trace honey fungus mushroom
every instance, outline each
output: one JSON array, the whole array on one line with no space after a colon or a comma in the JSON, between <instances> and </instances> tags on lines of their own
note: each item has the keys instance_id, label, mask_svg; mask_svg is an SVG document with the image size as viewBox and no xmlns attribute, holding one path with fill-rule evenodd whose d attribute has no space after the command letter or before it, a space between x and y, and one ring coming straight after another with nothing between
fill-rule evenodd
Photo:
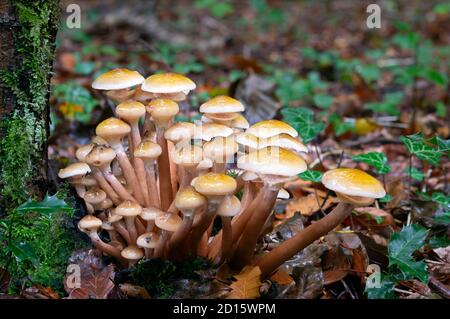
<instances>
[{"instance_id":1,"label":"honey fungus mushroom","mask_svg":"<svg viewBox=\"0 0 450 319\"><path fill-rule=\"evenodd\" d=\"M118 68L106 72L102 74L94 80L92 84L92 88L100 90L104 90L108 93L105 94L114 101L119 103L124 101L130 98L134 93L133 87L141 84L145 79L139 72L131 70L124 68Z\"/></svg>"}]
</instances>

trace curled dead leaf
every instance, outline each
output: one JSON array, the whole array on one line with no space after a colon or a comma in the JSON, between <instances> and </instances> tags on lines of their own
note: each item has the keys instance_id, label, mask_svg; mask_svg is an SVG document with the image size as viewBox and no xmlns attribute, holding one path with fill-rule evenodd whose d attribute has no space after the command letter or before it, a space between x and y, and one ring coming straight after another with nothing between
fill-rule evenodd
<instances>
[{"instance_id":1,"label":"curled dead leaf","mask_svg":"<svg viewBox=\"0 0 450 319\"><path fill-rule=\"evenodd\" d=\"M236 280L230 285L231 291L226 295L225 299L255 299L260 297L260 287L262 283L260 279L261 271L258 266L245 266L239 274L234 276Z\"/></svg>"}]
</instances>

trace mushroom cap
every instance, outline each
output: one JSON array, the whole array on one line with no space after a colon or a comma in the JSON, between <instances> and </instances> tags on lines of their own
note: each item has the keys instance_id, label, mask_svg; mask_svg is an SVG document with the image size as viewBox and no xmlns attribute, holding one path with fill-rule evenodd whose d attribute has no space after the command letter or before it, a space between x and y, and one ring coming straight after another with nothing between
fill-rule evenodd
<instances>
[{"instance_id":1,"label":"mushroom cap","mask_svg":"<svg viewBox=\"0 0 450 319\"><path fill-rule=\"evenodd\" d=\"M136 261L142 258L143 258L144 254L141 248L138 247L133 245L130 245L122 250L121 252L121 256L127 260Z\"/></svg>"},{"instance_id":2,"label":"mushroom cap","mask_svg":"<svg viewBox=\"0 0 450 319\"><path fill-rule=\"evenodd\" d=\"M277 120L266 120L253 124L247 131L247 133L251 134L260 138L268 138L276 135L283 134L287 134L293 137L297 137L298 135L297 131L291 126L284 122Z\"/></svg>"},{"instance_id":3,"label":"mushroom cap","mask_svg":"<svg viewBox=\"0 0 450 319\"><path fill-rule=\"evenodd\" d=\"M85 160L88 164L95 167L99 167L110 163L116 157L116 153L112 148L103 146L97 146L92 149L92 151L86 156Z\"/></svg>"},{"instance_id":4,"label":"mushroom cap","mask_svg":"<svg viewBox=\"0 0 450 319\"><path fill-rule=\"evenodd\" d=\"M190 91L196 89L196 84L190 79L181 74L169 73L163 73L161 74L155 74L148 77L145 80L142 84L141 89L144 91L154 93L171 93L182 92L186 94Z\"/></svg>"},{"instance_id":5,"label":"mushroom cap","mask_svg":"<svg viewBox=\"0 0 450 319\"><path fill-rule=\"evenodd\" d=\"M242 175L242 179L245 181L251 181L255 180L259 178L259 176L253 172L249 171L244 171L244 173Z\"/></svg>"},{"instance_id":6,"label":"mushroom cap","mask_svg":"<svg viewBox=\"0 0 450 319\"><path fill-rule=\"evenodd\" d=\"M69 165L65 168L59 170L58 175L61 179L76 177L81 177L85 175L90 172L91 172L91 170L88 164L80 162L76 163L74 163Z\"/></svg>"},{"instance_id":7,"label":"mushroom cap","mask_svg":"<svg viewBox=\"0 0 450 319\"><path fill-rule=\"evenodd\" d=\"M244 105L239 101L235 99L228 96L225 96L217 96L202 104L199 109L201 113L224 113L239 112L243 112L245 109Z\"/></svg>"},{"instance_id":8,"label":"mushroom cap","mask_svg":"<svg viewBox=\"0 0 450 319\"><path fill-rule=\"evenodd\" d=\"M125 217L136 216L142 213L142 207L138 204L132 201L126 200L128 201L123 201L121 204L116 207L115 212L117 215L121 215Z\"/></svg>"},{"instance_id":9,"label":"mushroom cap","mask_svg":"<svg viewBox=\"0 0 450 319\"><path fill-rule=\"evenodd\" d=\"M108 222L112 223L112 224L119 221L123 219L123 216L119 215L115 213L115 209L113 210L111 210L110 214L108 216Z\"/></svg>"},{"instance_id":10,"label":"mushroom cap","mask_svg":"<svg viewBox=\"0 0 450 319\"><path fill-rule=\"evenodd\" d=\"M137 245L138 247L147 248L156 248L157 245L159 240L159 236L157 233L151 232L148 232L144 233L137 238Z\"/></svg>"},{"instance_id":11,"label":"mushroom cap","mask_svg":"<svg viewBox=\"0 0 450 319\"><path fill-rule=\"evenodd\" d=\"M86 192L83 197L84 200L89 203L95 205L102 203L107 197L106 193L101 189L96 187L93 187Z\"/></svg>"},{"instance_id":12,"label":"mushroom cap","mask_svg":"<svg viewBox=\"0 0 450 319\"><path fill-rule=\"evenodd\" d=\"M101 137L108 141L110 141L115 139L119 139L126 135L130 133L131 129L129 125L125 122L115 117L111 117L103 121L97 125L96 130L96 134Z\"/></svg>"},{"instance_id":13,"label":"mushroom cap","mask_svg":"<svg viewBox=\"0 0 450 319\"><path fill-rule=\"evenodd\" d=\"M80 230L85 231L97 231L102 225L102 220L92 215L86 215L78 222L78 226Z\"/></svg>"},{"instance_id":14,"label":"mushroom cap","mask_svg":"<svg viewBox=\"0 0 450 319\"><path fill-rule=\"evenodd\" d=\"M76 158L80 161L84 162L86 157L91 151L94 148L95 144L91 143L90 144L84 145L78 148L75 153Z\"/></svg>"},{"instance_id":15,"label":"mushroom cap","mask_svg":"<svg viewBox=\"0 0 450 319\"><path fill-rule=\"evenodd\" d=\"M113 205L113 203L111 199L107 197L101 203L97 204L95 208L99 210L103 210L111 208Z\"/></svg>"},{"instance_id":16,"label":"mushroom cap","mask_svg":"<svg viewBox=\"0 0 450 319\"><path fill-rule=\"evenodd\" d=\"M290 198L290 194L289 193L286 189L282 188L278 191L278 193L277 198L280 199L288 199Z\"/></svg>"},{"instance_id":17,"label":"mushroom cap","mask_svg":"<svg viewBox=\"0 0 450 319\"><path fill-rule=\"evenodd\" d=\"M213 163L214 164L212 160L206 157L204 157L198 164L196 168L198 170L205 170L213 167Z\"/></svg>"},{"instance_id":18,"label":"mushroom cap","mask_svg":"<svg viewBox=\"0 0 450 319\"><path fill-rule=\"evenodd\" d=\"M194 137L196 139L202 139L206 141L210 141L212 138L220 136L223 137L227 137L233 134L233 129L225 125L214 123L205 123L200 126L195 126Z\"/></svg>"},{"instance_id":19,"label":"mushroom cap","mask_svg":"<svg viewBox=\"0 0 450 319\"><path fill-rule=\"evenodd\" d=\"M114 228L111 222L107 221L103 221L102 224L101 228L104 230L110 231L114 230Z\"/></svg>"},{"instance_id":20,"label":"mushroom cap","mask_svg":"<svg viewBox=\"0 0 450 319\"><path fill-rule=\"evenodd\" d=\"M99 136L95 135L92 139L92 143L96 145L107 146L109 146L109 144L106 140Z\"/></svg>"},{"instance_id":21,"label":"mushroom cap","mask_svg":"<svg viewBox=\"0 0 450 319\"><path fill-rule=\"evenodd\" d=\"M217 196L226 195L234 192L237 186L235 179L225 174L219 173L209 173L199 176L192 181L194 186L195 190L203 195L208 196Z\"/></svg>"},{"instance_id":22,"label":"mushroom cap","mask_svg":"<svg viewBox=\"0 0 450 319\"><path fill-rule=\"evenodd\" d=\"M160 215L155 219L155 223L157 227L163 230L170 232L174 232L178 229L182 222L182 219L176 214L169 213L165 213L161 215Z\"/></svg>"},{"instance_id":23,"label":"mushroom cap","mask_svg":"<svg viewBox=\"0 0 450 319\"><path fill-rule=\"evenodd\" d=\"M239 147L235 140L233 136L227 137L217 137L203 145L203 152L205 157L209 158L214 161L220 163L226 163L229 158L234 156L238 151Z\"/></svg>"},{"instance_id":24,"label":"mushroom cap","mask_svg":"<svg viewBox=\"0 0 450 319\"><path fill-rule=\"evenodd\" d=\"M230 124L230 127L238 129L248 129L249 127L249 123L245 117L243 115L239 114L238 115L235 119L234 118Z\"/></svg>"},{"instance_id":25,"label":"mushroom cap","mask_svg":"<svg viewBox=\"0 0 450 319\"><path fill-rule=\"evenodd\" d=\"M151 140L145 139L138 145L134 152L134 156L137 157L147 159L154 159L158 158L161 154L162 150L159 144L153 143Z\"/></svg>"},{"instance_id":26,"label":"mushroom cap","mask_svg":"<svg viewBox=\"0 0 450 319\"><path fill-rule=\"evenodd\" d=\"M255 136L248 133L243 132L243 133L236 134L236 142L241 145L246 146L252 149L256 149L260 148L261 142L259 138Z\"/></svg>"},{"instance_id":27,"label":"mushroom cap","mask_svg":"<svg viewBox=\"0 0 450 319\"><path fill-rule=\"evenodd\" d=\"M81 182L82 185L90 187L92 186L96 186L98 185L97 181L94 177L90 175L85 175L87 176L82 177Z\"/></svg>"},{"instance_id":28,"label":"mushroom cap","mask_svg":"<svg viewBox=\"0 0 450 319\"><path fill-rule=\"evenodd\" d=\"M164 136L166 139L171 141L175 143L177 143L184 140L188 140L192 138L194 135L195 126L193 123L187 122L177 122L165 131Z\"/></svg>"},{"instance_id":29,"label":"mushroom cap","mask_svg":"<svg viewBox=\"0 0 450 319\"><path fill-rule=\"evenodd\" d=\"M275 147L268 147L256 150L240 157L237 162L237 168L244 169L259 174L282 176L294 176L307 170L307 166L304 160L298 155L293 152L283 148Z\"/></svg>"},{"instance_id":30,"label":"mushroom cap","mask_svg":"<svg viewBox=\"0 0 450 319\"><path fill-rule=\"evenodd\" d=\"M233 195L227 195L222 201L218 207L217 211L217 215L226 217L230 217L234 216L238 214L241 208L241 203L237 197Z\"/></svg>"},{"instance_id":31,"label":"mushroom cap","mask_svg":"<svg viewBox=\"0 0 450 319\"><path fill-rule=\"evenodd\" d=\"M154 220L158 217L157 216L164 214L165 213L161 210L155 207L149 207L147 208L143 208L141 213L140 215L142 219L147 221Z\"/></svg>"},{"instance_id":32,"label":"mushroom cap","mask_svg":"<svg viewBox=\"0 0 450 319\"><path fill-rule=\"evenodd\" d=\"M336 169L330 170L324 173L322 177L322 183L326 188L345 195L372 198L383 198L386 194L383 185L375 178L363 171L358 169L348 168L338 168Z\"/></svg>"},{"instance_id":33,"label":"mushroom cap","mask_svg":"<svg viewBox=\"0 0 450 319\"><path fill-rule=\"evenodd\" d=\"M260 148L262 148L272 146L280 147L291 150L298 153L298 152L302 152L306 153L308 152L308 148L301 142L298 139L291 136L283 133L283 134L276 135L266 139L260 139Z\"/></svg>"},{"instance_id":34,"label":"mushroom cap","mask_svg":"<svg viewBox=\"0 0 450 319\"><path fill-rule=\"evenodd\" d=\"M117 68L106 72L97 77L92 84L92 88L102 90L115 90L124 89L135 86L141 84L145 79L139 72L131 70L124 68Z\"/></svg>"},{"instance_id":35,"label":"mushroom cap","mask_svg":"<svg viewBox=\"0 0 450 319\"><path fill-rule=\"evenodd\" d=\"M197 192L192 186L188 186L178 192L175 198L175 205L179 210L183 212L196 209L206 204L208 200L204 196Z\"/></svg>"},{"instance_id":36,"label":"mushroom cap","mask_svg":"<svg viewBox=\"0 0 450 319\"><path fill-rule=\"evenodd\" d=\"M147 106L146 109L151 115L154 120L157 124L167 122L179 112L179 107L177 103L169 99L160 98L152 100Z\"/></svg>"},{"instance_id":37,"label":"mushroom cap","mask_svg":"<svg viewBox=\"0 0 450 319\"><path fill-rule=\"evenodd\" d=\"M220 124L227 124L239 116L239 113L235 112L230 112L228 113L206 113L204 116L209 119Z\"/></svg>"},{"instance_id":38,"label":"mushroom cap","mask_svg":"<svg viewBox=\"0 0 450 319\"><path fill-rule=\"evenodd\" d=\"M194 145L187 144L180 148L175 148L171 151L170 156L171 160L176 164L185 167L192 167L197 165L202 160L203 156L203 151L201 147Z\"/></svg>"},{"instance_id":39,"label":"mushroom cap","mask_svg":"<svg viewBox=\"0 0 450 319\"><path fill-rule=\"evenodd\" d=\"M132 100L128 100L123 102L118 105L117 106L115 110L116 115L121 118L128 122L132 122L136 121L140 118L145 115L146 111L145 105L137 101Z\"/></svg>"}]
</instances>

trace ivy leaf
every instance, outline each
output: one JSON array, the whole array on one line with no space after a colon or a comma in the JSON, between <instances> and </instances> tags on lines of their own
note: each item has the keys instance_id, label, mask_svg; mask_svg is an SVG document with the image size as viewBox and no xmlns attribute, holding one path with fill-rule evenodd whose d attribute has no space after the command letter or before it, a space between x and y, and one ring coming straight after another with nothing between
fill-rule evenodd
<instances>
[{"instance_id":1,"label":"ivy leaf","mask_svg":"<svg viewBox=\"0 0 450 319\"><path fill-rule=\"evenodd\" d=\"M329 95L325 94L315 94L313 98L313 101L316 106L323 109L327 109L330 108L333 102L333 97Z\"/></svg>"},{"instance_id":2,"label":"ivy leaf","mask_svg":"<svg viewBox=\"0 0 450 319\"><path fill-rule=\"evenodd\" d=\"M446 225L450 224L450 211L447 212L441 215L434 217L433 220L435 222L442 225Z\"/></svg>"},{"instance_id":3,"label":"ivy leaf","mask_svg":"<svg viewBox=\"0 0 450 319\"><path fill-rule=\"evenodd\" d=\"M450 203L450 197L446 196L444 193L440 192L434 192L431 197L431 200L444 206L448 206Z\"/></svg>"},{"instance_id":4,"label":"ivy leaf","mask_svg":"<svg viewBox=\"0 0 450 319\"><path fill-rule=\"evenodd\" d=\"M314 139L325 127L325 124L322 122L316 122L312 111L306 108L302 107L296 108L291 107L287 107L283 109L282 108L281 112L285 121L297 130L302 139L304 143L307 143Z\"/></svg>"},{"instance_id":5,"label":"ivy leaf","mask_svg":"<svg viewBox=\"0 0 450 319\"><path fill-rule=\"evenodd\" d=\"M16 210L21 213L25 213L34 212L45 215L50 215L57 212L70 212L74 209L63 200L58 198L56 194L52 196L49 196L48 193L42 201L34 201L30 199L26 202L19 206Z\"/></svg>"},{"instance_id":6,"label":"ivy leaf","mask_svg":"<svg viewBox=\"0 0 450 319\"><path fill-rule=\"evenodd\" d=\"M425 143L422 133L417 133L417 134L405 136L401 136L400 138L410 153L416 156L420 159L428 162L436 166L438 166L443 153L431 146Z\"/></svg>"},{"instance_id":7,"label":"ivy leaf","mask_svg":"<svg viewBox=\"0 0 450 319\"><path fill-rule=\"evenodd\" d=\"M450 151L450 139L445 140L436 135L436 136L433 137L425 141L432 144L436 146L438 151L442 152L446 152Z\"/></svg>"},{"instance_id":8,"label":"ivy leaf","mask_svg":"<svg viewBox=\"0 0 450 319\"><path fill-rule=\"evenodd\" d=\"M13 253L18 262L26 261L26 260L31 262L34 266L38 266L39 262L39 260L32 246L25 242L15 243L17 242L10 242L8 245L9 250Z\"/></svg>"},{"instance_id":9,"label":"ivy leaf","mask_svg":"<svg viewBox=\"0 0 450 319\"><path fill-rule=\"evenodd\" d=\"M411 225L403 227L401 231L392 235L388 245L388 249L389 267L393 266L397 266L402 273L405 280L414 278L418 278L423 282L428 282L428 272L427 274L425 263L422 261L417 262L413 259L412 254L423 246L426 237L428 233L428 230L417 224L411 224Z\"/></svg>"},{"instance_id":10,"label":"ivy leaf","mask_svg":"<svg viewBox=\"0 0 450 319\"><path fill-rule=\"evenodd\" d=\"M429 240L428 245L432 248L446 247L450 245L450 239L446 236L434 236Z\"/></svg>"},{"instance_id":11,"label":"ivy leaf","mask_svg":"<svg viewBox=\"0 0 450 319\"><path fill-rule=\"evenodd\" d=\"M412 167L407 166L406 171L407 171L407 175L412 177L414 179L418 181L423 181L425 174L421 171L417 169L414 167L410 168Z\"/></svg>"},{"instance_id":12,"label":"ivy leaf","mask_svg":"<svg viewBox=\"0 0 450 319\"><path fill-rule=\"evenodd\" d=\"M306 181L311 181L317 183L318 183L321 181L323 174L322 172L314 170L308 170L300 174L297 176Z\"/></svg>"},{"instance_id":13,"label":"ivy leaf","mask_svg":"<svg viewBox=\"0 0 450 319\"><path fill-rule=\"evenodd\" d=\"M333 128L336 135L337 136L339 136L345 133L350 131L354 131L355 127L354 123L348 122L347 122L343 119L336 113L333 113L329 118L329 120Z\"/></svg>"},{"instance_id":14,"label":"ivy leaf","mask_svg":"<svg viewBox=\"0 0 450 319\"><path fill-rule=\"evenodd\" d=\"M388 162L387 158L385 154L380 152L368 152L370 153L360 154L352 157L353 160L357 162L363 162L374 167L380 175L381 174L386 174L390 172L391 168Z\"/></svg>"}]
</instances>

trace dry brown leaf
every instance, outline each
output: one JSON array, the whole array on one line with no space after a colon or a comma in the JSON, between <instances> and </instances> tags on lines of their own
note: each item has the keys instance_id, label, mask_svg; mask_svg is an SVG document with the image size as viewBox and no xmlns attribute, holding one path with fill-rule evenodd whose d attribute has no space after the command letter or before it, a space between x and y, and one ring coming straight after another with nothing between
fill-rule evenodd
<instances>
[{"instance_id":1,"label":"dry brown leaf","mask_svg":"<svg viewBox=\"0 0 450 319\"><path fill-rule=\"evenodd\" d=\"M81 288L72 288L72 289L65 287L69 295L67 299L107 299L108 295L112 290L114 288L114 284L113 280L114 276L114 267L110 264L104 268L99 271L93 268L86 267L81 269Z\"/></svg>"},{"instance_id":2,"label":"dry brown leaf","mask_svg":"<svg viewBox=\"0 0 450 319\"><path fill-rule=\"evenodd\" d=\"M300 212L301 215L306 216L310 216L316 212L320 209L319 202L321 206L324 200L324 199L320 197L316 198L315 194L310 194L308 195L289 202L286 207L286 212L284 218L291 218L296 212ZM329 197L323 207L324 210L328 208L332 204L337 200L333 197Z\"/></svg>"},{"instance_id":3,"label":"dry brown leaf","mask_svg":"<svg viewBox=\"0 0 450 319\"><path fill-rule=\"evenodd\" d=\"M396 228L395 220L391 214L381 209L374 207L359 207L354 209L359 214L353 217L364 226L379 227L391 226Z\"/></svg>"},{"instance_id":4,"label":"dry brown leaf","mask_svg":"<svg viewBox=\"0 0 450 319\"><path fill-rule=\"evenodd\" d=\"M269 278L273 281L281 285L287 285L291 284L294 280L293 279L287 272L282 269L278 269L275 274L274 274Z\"/></svg>"},{"instance_id":5,"label":"dry brown leaf","mask_svg":"<svg viewBox=\"0 0 450 319\"><path fill-rule=\"evenodd\" d=\"M138 286L133 285L128 283L124 283L119 285L119 289L127 296L135 298L146 299L151 299L151 297L148 292L144 287Z\"/></svg>"},{"instance_id":6,"label":"dry brown leaf","mask_svg":"<svg viewBox=\"0 0 450 319\"><path fill-rule=\"evenodd\" d=\"M260 290L261 282L260 278L261 272L260 268L257 266L245 266L239 274L234 276L236 280L229 286L232 290L227 294L226 299L254 299L260 297Z\"/></svg>"}]
</instances>

